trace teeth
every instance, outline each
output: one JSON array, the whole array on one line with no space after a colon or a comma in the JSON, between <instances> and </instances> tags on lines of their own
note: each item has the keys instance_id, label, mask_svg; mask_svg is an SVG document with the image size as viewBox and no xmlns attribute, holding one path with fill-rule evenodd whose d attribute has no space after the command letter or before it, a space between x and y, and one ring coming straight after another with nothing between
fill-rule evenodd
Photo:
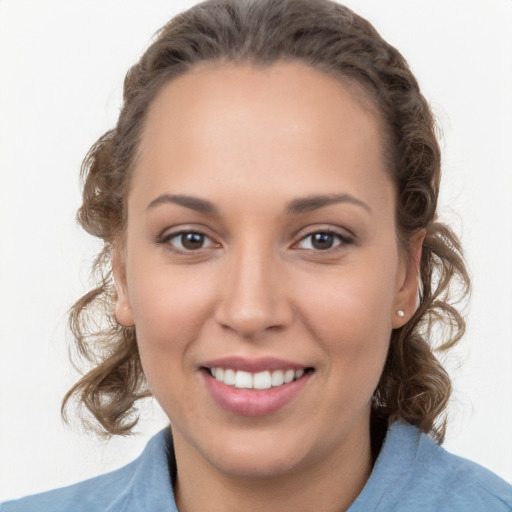
<instances>
[{"instance_id":1,"label":"teeth","mask_svg":"<svg viewBox=\"0 0 512 512\"><path fill-rule=\"evenodd\" d=\"M272 372L271 381L272 386L275 387L282 385L284 382L284 373L281 369L276 371Z\"/></svg>"},{"instance_id":2,"label":"teeth","mask_svg":"<svg viewBox=\"0 0 512 512\"><path fill-rule=\"evenodd\" d=\"M280 386L289 383L302 377L304 373L304 369L296 370L291 369L287 370L264 371L256 373L252 373L244 371L236 371L232 369L214 368L210 368L211 375L218 381L222 382L227 385L242 389L257 389L262 390Z\"/></svg>"},{"instance_id":3,"label":"teeth","mask_svg":"<svg viewBox=\"0 0 512 512\"><path fill-rule=\"evenodd\" d=\"M236 380L235 375L236 375L234 370L230 369L226 369L224 372L223 378L223 382L228 385L235 385Z\"/></svg>"},{"instance_id":4,"label":"teeth","mask_svg":"<svg viewBox=\"0 0 512 512\"><path fill-rule=\"evenodd\" d=\"M253 379L253 388L256 389L267 389L271 388L271 375L269 371L265 371L258 373L254 374Z\"/></svg>"},{"instance_id":5,"label":"teeth","mask_svg":"<svg viewBox=\"0 0 512 512\"><path fill-rule=\"evenodd\" d=\"M237 371L235 377L235 387L238 388L245 388L249 389L253 387L253 377L251 373L243 371Z\"/></svg>"},{"instance_id":6,"label":"teeth","mask_svg":"<svg viewBox=\"0 0 512 512\"><path fill-rule=\"evenodd\" d=\"M284 374L284 383L289 383L293 381L295 374L294 370L287 370Z\"/></svg>"}]
</instances>

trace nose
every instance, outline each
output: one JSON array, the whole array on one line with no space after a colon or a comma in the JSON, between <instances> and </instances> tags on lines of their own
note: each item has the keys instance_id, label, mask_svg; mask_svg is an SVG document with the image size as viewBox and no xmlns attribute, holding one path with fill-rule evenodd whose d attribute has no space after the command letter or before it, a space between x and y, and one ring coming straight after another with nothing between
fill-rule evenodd
<instances>
[{"instance_id":1,"label":"nose","mask_svg":"<svg viewBox=\"0 0 512 512\"><path fill-rule=\"evenodd\" d=\"M281 278L283 274L279 264L272 255L266 255L261 252L247 250L242 253L232 256L226 263L225 279L221 282L221 298L215 312L215 319L223 328L237 333L240 337L255 339L270 331L279 331L290 325L293 319L293 308L287 297L285 280Z\"/></svg>"}]
</instances>

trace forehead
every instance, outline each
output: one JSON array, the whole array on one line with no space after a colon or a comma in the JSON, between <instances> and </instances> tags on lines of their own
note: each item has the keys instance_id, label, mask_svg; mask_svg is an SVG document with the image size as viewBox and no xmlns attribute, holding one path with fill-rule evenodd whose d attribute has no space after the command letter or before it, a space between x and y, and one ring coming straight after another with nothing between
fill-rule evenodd
<instances>
[{"instance_id":1,"label":"forehead","mask_svg":"<svg viewBox=\"0 0 512 512\"><path fill-rule=\"evenodd\" d=\"M197 128L198 119L207 131L205 122L209 120L218 127L219 135L222 129L237 124L251 125L255 128L266 123L277 129L275 121L284 119L290 128L294 122L296 127L311 128L308 136L312 137L319 122L336 125L340 117L350 117L360 125L364 123L374 131L380 123L380 117L373 103L361 87L352 81L323 72L299 62L279 62L269 66L255 66L250 64L222 63L204 63L165 84L150 105L145 125L144 141L151 137L166 124L166 129L171 129L171 121L183 128ZM328 136L326 130L318 135ZM261 115L255 116L257 110Z\"/></svg>"},{"instance_id":2,"label":"forehead","mask_svg":"<svg viewBox=\"0 0 512 512\"><path fill-rule=\"evenodd\" d=\"M193 182L196 191L211 192L213 183L225 180L224 186L232 188L250 186L260 189L271 188L278 180L281 185L295 186L297 194L316 192L315 188L331 188L340 183L340 178L349 174L353 182L342 186L363 189L387 182L380 123L371 103L357 87L344 84L337 78L300 63L280 63L268 67L228 64L211 64L198 67L166 84L152 102L145 123L133 185L145 188L148 194L161 192L158 188L188 187Z\"/></svg>"}]
</instances>

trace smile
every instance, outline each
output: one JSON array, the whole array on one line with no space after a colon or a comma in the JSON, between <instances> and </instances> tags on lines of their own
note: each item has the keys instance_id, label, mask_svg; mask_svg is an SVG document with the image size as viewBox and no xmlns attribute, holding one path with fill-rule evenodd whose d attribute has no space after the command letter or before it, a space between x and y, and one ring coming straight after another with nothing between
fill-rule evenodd
<instances>
[{"instance_id":1,"label":"smile","mask_svg":"<svg viewBox=\"0 0 512 512\"><path fill-rule=\"evenodd\" d=\"M264 390L290 383L301 378L308 369L301 369L297 370L291 369L283 370L279 369L274 371L268 370L262 371L255 373L227 368L214 367L207 370L214 379L226 385L241 389L247 389Z\"/></svg>"},{"instance_id":2,"label":"smile","mask_svg":"<svg viewBox=\"0 0 512 512\"><path fill-rule=\"evenodd\" d=\"M303 392L315 372L315 368L287 361L271 358L253 360L235 357L230 357L202 363L201 370L205 385L214 401L223 409L233 414L252 417L272 414L294 402Z\"/></svg>"}]
</instances>

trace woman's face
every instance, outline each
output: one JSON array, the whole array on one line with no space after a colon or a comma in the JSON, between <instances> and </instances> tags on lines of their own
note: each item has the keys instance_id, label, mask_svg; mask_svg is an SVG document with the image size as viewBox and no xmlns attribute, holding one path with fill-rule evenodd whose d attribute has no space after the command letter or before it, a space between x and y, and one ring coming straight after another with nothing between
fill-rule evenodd
<instances>
[{"instance_id":1,"label":"woman's face","mask_svg":"<svg viewBox=\"0 0 512 512\"><path fill-rule=\"evenodd\" d=\"M122 325L135 325L143 368L151 389L171 421L178 455L231 475L260 476L285 475L332 459L368 453L370 401L383 369L392 329L403 325L415 304L416 271L398 251L394 221L395 197L393 185L386 174L378 122L362 97L331 77L301 64L285 63L262 69L241 65L201 66L166 85L151 105L128 198L128 223L123 249L115 256L114 267L119 296L116 315ZM398 308L407 311L404 319L396 315Z\"/></svg>"}]
</instances>

